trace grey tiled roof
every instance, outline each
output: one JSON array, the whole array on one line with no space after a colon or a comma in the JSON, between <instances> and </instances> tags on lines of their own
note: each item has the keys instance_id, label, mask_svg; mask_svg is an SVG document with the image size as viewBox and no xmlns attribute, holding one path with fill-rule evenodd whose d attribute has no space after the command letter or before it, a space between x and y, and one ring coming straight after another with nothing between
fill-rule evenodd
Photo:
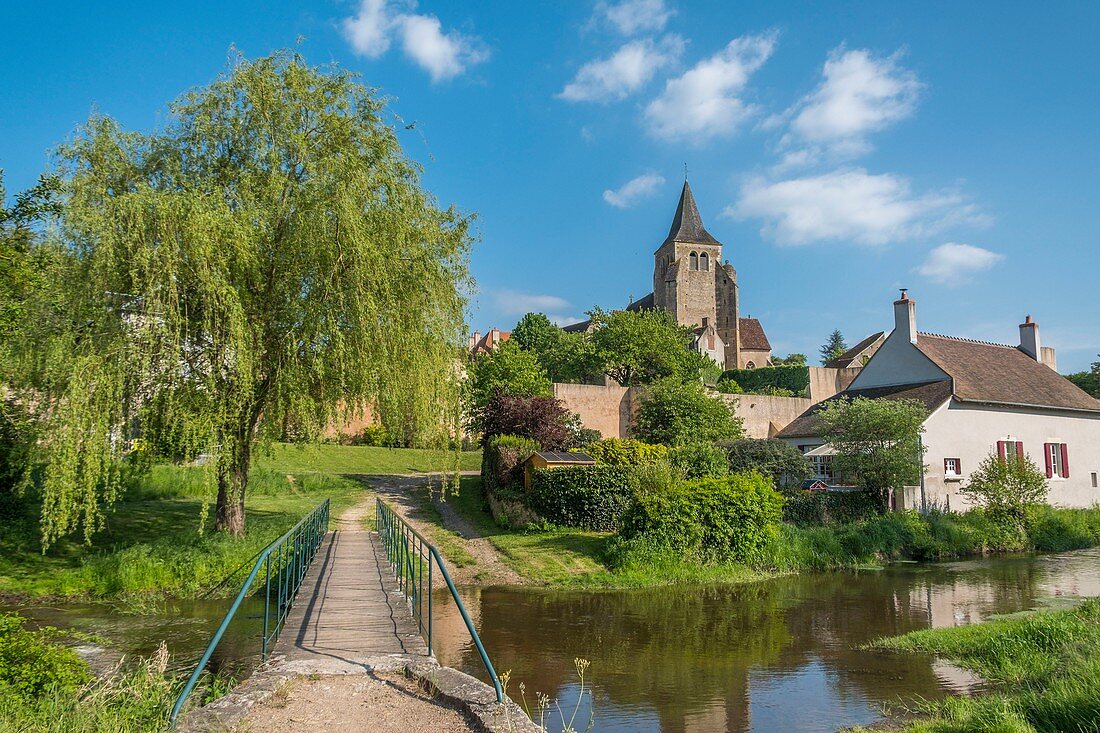
<instances>
[{"instance_id":1,"label":"grey tiled roof","mask_svg":"<svg viewBox=\"0 0 1100 733\"><path fill-rule=\"evenodd\" d=\"M717 245L721 244L704 228L701 217L689 184L685 181L672 224L664 244L674 241Z\"/></svg>"},{"instance_id":2,"label":"grey tiled roof","mask_svg":"<svg viewBox=\"0 0 1100 733\"><path fill-rule=\"evenodd\" d=\"M825 405L839 400L856 398L899 400L907 399L921 402L930 412L950 398L952 394L951 382L946 380L923 383L871 388L859 390L847 390L813 406L778 433L777 438L811 437L819 435L822 425L817 413Z\"/></svg>"}]
</instances>

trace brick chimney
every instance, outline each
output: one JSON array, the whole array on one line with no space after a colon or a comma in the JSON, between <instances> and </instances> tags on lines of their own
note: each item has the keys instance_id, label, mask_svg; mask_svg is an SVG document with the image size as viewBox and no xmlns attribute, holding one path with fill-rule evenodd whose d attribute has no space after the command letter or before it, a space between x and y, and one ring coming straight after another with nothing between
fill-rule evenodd
<instances>
[{"instance_id":1,"label":"brick chimney","mask_svg":"<svg viewBox=\"0 0 1100 733\"><path fill-rule=\"evenodd\" d=\"M1024 323L1019 325L1020 339L1019 349L1037 361L1043 362L1042 351L1038 324L1034 322L1031 315L1027 315Z\"/></svg>"},{"instance_id":2,"label":"brick chimney","mask_svg":"<svg viewBox=\"0 0 1100 733\"><path fill-rule=\"evenodd\" d=\"M915 344L917 340L917 333L915 317L915 300L908 298L907 289L902 288L901 291L901 296L894 304L895 332L903 335L907 334L909 341Z\"/></svg>"}]
</instances>

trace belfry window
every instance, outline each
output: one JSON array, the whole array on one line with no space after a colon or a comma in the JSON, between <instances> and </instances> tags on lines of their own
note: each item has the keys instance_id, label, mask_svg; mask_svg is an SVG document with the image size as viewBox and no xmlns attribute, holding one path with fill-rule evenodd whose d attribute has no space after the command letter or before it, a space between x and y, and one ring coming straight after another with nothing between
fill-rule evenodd
<instances>
[{"instance_id":1,"label":"belfry window","mask_svg":"<svg viewBox=\"0 0 1100 733\"><path fill-rule=\"evenodd\" d=\"M699 269L699 258L697 252L691 252L689 260L690 264L689 269L694 271Z\"/></svg>"},{"instance_id":2,"label":"belfry window","mask_svg":"<svg viewBox=\"0 0 1100 733\"><path fill-rule=\"evenodd\" d=\"M703 271L709 271L709 258L708 253L704 252L700 254L699 261L699 269Z\"/></svg>"}]
</instances>

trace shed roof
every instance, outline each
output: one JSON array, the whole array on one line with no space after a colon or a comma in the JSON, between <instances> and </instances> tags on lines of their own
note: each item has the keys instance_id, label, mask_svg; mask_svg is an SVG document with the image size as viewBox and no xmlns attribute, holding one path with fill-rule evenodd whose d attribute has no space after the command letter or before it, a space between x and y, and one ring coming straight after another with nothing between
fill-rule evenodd
<instances>
[{"instance_id":1,"label":"shed roof","mask_svg":"<svg viewBox=\"0 0 1100 733\"><path fill-rule=\"evenodd\" d=\"M561 452L539 451L533 454L541 458L548 463L592 464L596 462L594 458L582 452Z\"/></svg>"}]
</instances>

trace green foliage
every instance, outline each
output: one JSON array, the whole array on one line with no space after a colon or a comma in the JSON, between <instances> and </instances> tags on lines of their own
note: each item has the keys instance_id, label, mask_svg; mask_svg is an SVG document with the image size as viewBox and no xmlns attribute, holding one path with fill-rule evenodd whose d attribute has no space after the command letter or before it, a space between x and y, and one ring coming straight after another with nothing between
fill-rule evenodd
<instances>
[{"instance_id":1,"label":"green foliage","mask_svg":"<svg viewBox=\"0 0 1100 733\"><path fill-rule=\"evenodd\" d=\"M534 354L552 382L576 382L585 383L602 381L602 367L597 363L588 333L567 333L552 324L543 313L527 313L517 324L512 332L512 339L522 348Z\"/></svg>"},{"instance_id":2,"label":"green foliage","mask_svg":"<svg viewBox=\"0 0 1100 733\"><path fill-rule=\"evenodd\" d=\"M975 503L986 508L991 516L1015 526L1022 526L1025 520L1025 509L1044 502L1048 492L1045 474L1027 457L1009 456L1004 460L994 453L984 458L976 470L971 473L967 482L960 490Z\"/></svg>"},{"instance_id":3,"label":"green foliage","mask_svg":"<svg viewBox=\"0 0 1100 733\"><path fill-rule=\"evenodd\" d=\"M794 491L786 494L787 501L784 506L784 520L801 525L845 524L864 520L880 514L882 509L877 497L862 491Z\"/></svg>"},{"instance_id":4,"label":"green foliage","mask_svg":"<svg viewBox=\"0 0 1100 733\"><path fill-rule=\"evenodd\" d=\"M1080 372L1066 375L1066 377L1077 386L1089 394L1094 397L1100 398L1100 361L1092 362L1090 371L1084 372Z\"/></svg>"},{"instance_id":5,"label":"green foliage","mask_svg":"<svg viewBox=\"0 0 1100 733\"><path fill-rule=\"evenodd\" d=\"M694 479L723 476L729 473L729 465L727 456L724 450L712 444L706 443L693 443L674 447L668 452L668 461L674 468L679 470L689 479Z\"/></svg>"},{"instance_id":6,"label":"green foliage","mask_svg":"<svg viewBox=\"0 0 1100 733\"><path fill-rule=\"evenodd\" d=\"M727 452L730 471L735 473L755 470L771 478L776 488L798 487L804 479L809 478L813 472L811 464L799 450L778 439L745 439L721 443Z\"/></svg>"},{"instance_id":7,"label":"green foliage","mask_svg":"<svg viewBox=\"0 0 1100 733\"><path fill-rule=\"evenodd\" d=\"M389 433L385 426L380 424L373 424L365 427L347 441L347 445L357 445L375 447L382 447L390 444L390 438Z\"/></svg>"},{"instance_id":8,"label":"green foliage","mask_svg":"<svg viewBox=\"0 0 1100 733\"><path fill-rule=\"evenodd\" d=\"M725 371L718 384L727 383L726 390L730 390L729 381L738 384L743 392L753 394L774 394L784 396L803 395L809 388L809 371L805 364L784 364L784 365Z\"/></svg>"},{"instance_id":9,"label":"green foliage","mask_svg":"<svg viewBox=\"0 0 1100 733\"><path fill-rule=\"evenodd\" d=\"M806 366L807 362L807 358L805 354L797 353L793 353L785 357L781 357L773 356L771 360L773 366Z\"/></svg>"},{"instance_id":10,"label":"green foliage","mask_svg":"<svg viewBox=\"0 0 1100 733\"><path fill-rule=\"evenodd\" d=\"M672 313L661 309L606 312L596 308L589 313L595 329L589 336L595 360L606 374L622 386L649 384L667 378L697 381L710 360L691 349L692 334L689 328L677 324Z\"/></svg>"},{"instance_id":11,"label":"green foliage","mask_svg":"<svg viewBox=\"0 0 1100 733\"><path fill-rule=\"evenodd\" d=\"M521 348L536 354L546 353L552 350L558 342L562 333L561 329L552 324L548 317L541 313L527 313L519 321L511 332L511 339Z\"/></svg>"},{"instance_id":12,"label":"green foliage","mask_svg":"<svg viewBox=\"0 0 1100 733\"><path fill-rule=\"evenodd\" d=\"M523 464L531 455L540 449L539 442L523 437L503 434L492 436L484 447L481 473L484 490L491 494L510 487L521 487L523 483Z\"/></svg>"},{"instance_id":13,"label":"green foliage","mask_svg":"<svg viewBox=\"0 0 1100 733\"><path fill-rule=\"evenodd\" d=\"M684 382L676 378L667 378L653 384L645 390L633 429L634 435L643 441L671 446L699 442L713 442L739 439L742 434L742 422L723 399L707 394L702 384L697 380Z\"/></svg>"},{"instance_id":14,"label":"green foliage","mask_svg":"<svg viewBox=\"0 0 1100 733\"><path fill-rule=\"evenodd\" d=\"M159 427L163 439L207 452L214 456L218 528L241 533L251 453L257 442L277 438L288 422L315 432L369 404L402 444L445 444L457 421L460 387L453 360L463 338L470 218L452 208L442 210L420 186L418 165L405 157L380 97L340 69L311 67L295 54L283 52L252 61L238 59L214 83L187 93L170 107L165 126L149 134L124 132L116 121L95 114L58 152L63 208L55 233L74 260L49 292L65 294L64 302L39 320L39 332L23 352L31 385L42 390L42 411L51 417L49 453L43 484L44 542L83 528L85 540L104 525L104 509L120 498L120 465L136 424Z\"/></svg>"},{"instance_id":15,"label":"green foliage","mask_svg":"<svg viewBox=\"0 0 1100 733\"><path fill-rule=\"evenodd\" d=\"M992 684L992 690L976 697L949 698L939 703L924 706L929 717L904 728L911 733L982 733L989 731L1032 733L1059 733L1063 731L1093 731L1100 716L1100 601L1091 598L1074 609L1036 612L1020 617L1004 618L966 626L916 631L903 636L880 640L870 645L875 648L935 655L972 670Z\"/></svg>"},{"instance_id":16,"label":"green foliage","mask_svg":"<svg viewBox=\"0 0 1100 733\"><path fill-rule=\"evenodd\" d=\"M54 641L64 633L50 626L31 632L24 627L24 619L16 614L5 613L0 615L0 693L10 694L25 701L30 701L41 695L53 685L70 691L86 683L92 677L88 665L76 652Z\"/></svg>"},{"instance_id":17,"label":"green foliage","mask_svg":"<svg viewBox=\"0 0 1100 733\"><path fill-rule=\"evenodd\" d=\"M727 374L723 374L716 383L715 387L717 391L726 394L742 394L744 391L740 384L731 376Z\"/></svg>"},{"instance_id":18,"label":"green foliage","mask_svg":"<svg viewBox=\"0 0 1100 733\"><path fill-rule=\"evenodd\" d=\"M682 482L663 492L640 493L623 524L621 535L625 541L618 549L620 563L626 556L639 553L672 554L703 563L752 563L761 557L765 548L778 534L782 516L783 497L773 490L768 479L757 473L750 473Z\"/></svg>"},{"instance_id":19,"label":"green foliage","mask_svg":"<svg viewBox=\"0 0 1100 733\"><path fill-rule=\"evenodd\" d=\"M871 400L858 397L853 400L840 399L824 403L818 414L822 424L821 437L836 450L832 466L849 482L855 481L866 490L877 496L884 509L888 506L889 491L919 483L923 468L923 457L920 439L929 412L922 403L912 400Z\"/></svg>"},{"instance_id":20,"label":"green foliage","mask_svg":"<svg viewBox=\"0 0 1100 733\"><path fill-rule=\"evenodd\" d=\"M663 445L646 443L635 439L606 438L588 444L584 447L583 452L595 459L599 464L613 466L636 466L653 463L662 460L668 454L668 448Z\"/></svg>"},{"instance_id":21,"label":"green foliage","mask_svg":"<svg viewBox=\"0 0 1100 733\"><path fill-rule=\"evenodd\" d=\"M632 472L629 468L606 466L568 466L557 468L536 469L533 473L531 486L528 495L528 505L536 512L554 524L591 530L614 531L620 527L623 516L632 502L636 483Z\"/></svg>"},{"instance_id":22,"label":"green foliage","mask_svg":"<svg viewBox=\"0 0 1100 733\"><path fill-rule=\"evenodd\" d=\"M838 328L832 332L824 345L820 348L819 352L821 356L821 363L825 364L830 360L838 358L844 354L848 349L843 336Z\"/></svg>"},{"instance_id":23,"label":"green foliage","mask_svg":"<svg viewBox=\"0 0 1100 733\"><path fill-rule=\"evenodd\" d=\"M479 354L470 365L467 386L469 397L468 409L472 412L485 407L497 391L516 396L550 396L552 392L551 383L534 352L526 350L510 340L500 344L492 352Z\"/></svg>"}]
</instances>

